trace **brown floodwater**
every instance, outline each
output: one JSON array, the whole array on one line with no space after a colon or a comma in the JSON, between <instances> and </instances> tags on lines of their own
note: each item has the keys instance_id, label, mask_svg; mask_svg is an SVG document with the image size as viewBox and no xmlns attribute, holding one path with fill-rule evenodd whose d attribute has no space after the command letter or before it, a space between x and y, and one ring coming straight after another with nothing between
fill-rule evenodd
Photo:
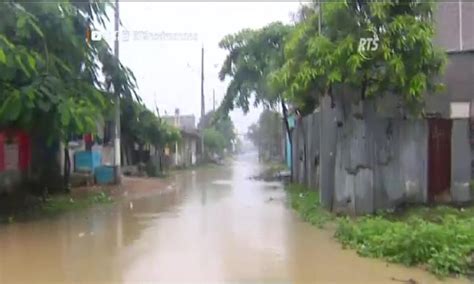
<instances>
[{"instance_id":1,"label":"brown floodwater","mask_svg":"<svg viewBox=\"0 0 474 284\"><path fill-rule=\"evenodd\" d=\"M318 229L299 220L295 213L287 207L284 192L280 184L248 180L249 176L257 174L259 167L253 156L241 156L229 166L183 171L173 177L169 188L154 195L134 200L125 200L111 205L68 213L54 218L8 225L0 225L0 283L196 283L402 283L393 279L404 280L412 279L422 283L439 283L435 277L420 269L402 267L377 260L358 257L353 251L341 249L340 245L332 239L331 232ZM468 280L450 279L448 283L468 283Z\"/></svg>"}]
</instances>

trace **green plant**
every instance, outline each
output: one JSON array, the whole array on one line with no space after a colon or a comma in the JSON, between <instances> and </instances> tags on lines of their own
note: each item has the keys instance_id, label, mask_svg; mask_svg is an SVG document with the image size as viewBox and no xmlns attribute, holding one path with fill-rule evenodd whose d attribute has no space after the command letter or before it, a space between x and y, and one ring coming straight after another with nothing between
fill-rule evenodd
<instances>
[{"instance_id":1,"label":"green plant","mask_svg":"<svg viewBox=\"0 0 474 284\"><path fill-rule=\"evenodd\" d=\"M431 43L435 33L433 16L434 3L423 1L326 1L322 4L321 13L311 13L296 25L285 45L285 64L272 77L274 87L284 90L284 96L302 108L306 107L311 99L318 100L318 96L337 94L337 88L342 85L350 88L359 94L362 99L393 94L399 96L412 111L420 111L425 94L432 93L441 88L435 78L440 74L446 58L444 52ZM361 48L361 43L368 38L376 40L377 44L369 52ZM318 29L318 20L321 20L321 30ZM321 19L317 18L322 14Z\"/></svg>"},{"instance_id":2,"label":"green plant","mask_svg":"<svg viewBox=\"0 0 474 284\"><path fill-rule=\"evenodd\" d=\"M207 150L213 152L213 153L222 154L223 151L226 145L226 139L223 134L214 128L208 128L204 130L203 134L204 138L204 146L205 144Z\"/></svg>"},{"instance_id":3,"label":"green plant","mask_svg":"<svg viewBox=\"0 0 474 284\"><path fill-rule=\"evenodd\" d=\"M82 209L90 207L97 204L106 204L112 202L112 200L110 196L104 192L100 191L102 192L92 194L82 198L73 199L68 195L54 196L49 200L45 203L40 206L38 213L49 215L53 215L61 213L72 210Z\"/></svg>"},{"instance_id":4,"label":"green plant","mask_svg":"<svg viewBox=\"0 0 474 284\"><path fill-rule=\"evenodd\" d=\"M380 216L374 217L370 216L354 220L344 218L339 221L335 236L344 246L356 249L359 254L363 256L382 258L392 262L401 263L408 266L419 265L427 265L428 269L439 276L446 276L450 274L465 274L469 265L468 256L474 249L474 221L470 218L460 218L449 214L441 217L437 223L426 220L418 216L412 216L403 221L391 220Z\"/></svg>"},{"instance_id":5,"label":"green plant","mask_svg":"<svg viewBox=\"0 0 474 284\"><path fill-rule=\"evenodd\" d=\"M301 185L295 184L290 184L287 188L289 195L290 203L292 208L296 210L304 221L308 222L321 228L329 221L333 219L333 215L326 211L321 205L318 192L314 190L311 190Z\"/></svg>"}]
</instances>

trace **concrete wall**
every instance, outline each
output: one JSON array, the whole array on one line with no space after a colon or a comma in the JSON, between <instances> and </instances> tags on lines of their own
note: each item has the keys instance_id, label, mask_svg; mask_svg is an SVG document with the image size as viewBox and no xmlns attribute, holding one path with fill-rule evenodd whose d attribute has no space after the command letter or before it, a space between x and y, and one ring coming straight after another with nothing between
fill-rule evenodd
<instances>
[{"instance_id":1,"label":"concrete wall","mask_svg":"<svg viewBox=\"0 0 474 284\"><path fill-rule=\"evenodd\" d=\"M292 133L294 147L293 148L293 172L293 180L310 188L315 189L319 189L319 177L320 143L319 139L320 131L320 114L319 111L297 120Z\"/></svg>"},{"instance_id":2,"label":"concrete wall","mask_svg":"<svg viewBox=\"0 0 474 284\"><path fill-rule=\"evenodd\" d=\"M383 118L377 113L375 103L368 101L358 103L342 100L336 103L336 108L341 113L340 125L337 129L336 154L334 176L335 183L334 196L332 207L334 211L352 214L361 214L372 213L379 209L391 208L402 203L426 201L427 183L427 124L425 120L406 120L399 118Z\"/></svg>"},{"instance_id":3,"label":"concrete wall","mask_svg":"<svg viewBox=\"0 0 474 284\"><path fill-rule=\"evenodd\" d=\"M468 52L464 53L456 53L448 54L448 61L441 82L445 85L445 89L441 92L436 94L427 95L426 100L426 112L439 114L443 117L449 117L449 106L451 101L466 102L470 102L474 96L474 70L474 52Z\"/></svg>"},{"instance_id":4,"label":"concrete wall","mask_svg":"<svg viewBox=\"0 0 474 284\"><path fill-rule=\"evenodd\" d=\"M320 159L319 163L320 171L319 181L320 197L322 205L331 210L333 202L333 194L335 186L335 181L334 177L335 171L335 159L337 135L336 128L337 128L336 113L336 109L331 107L331 100L327 95L321 99L320 114Z\"/></svg>"},{"instance_id":5,"label":"concrete wall","mask_svg":"<svg viewBox=\"0 0 474 284\"><path fill-rule=\"evenodd\" d=\"M294 146L293 152L299 156L294 161L294 181L304 184L312 188L319 188L323 205L333 211L351 214L363 214L394 207L402 203L427 201L427 148L428 126L426 120L407 120L396 117L383 117L377 112L378 106L373 102L368 101L361 103L353 100L353 96L345 94L335 97L333 108L329 97L323 98L320 110L298 121L293 132ZM300 153L306 153L302 158Z\"/></svg>"},{"instance_id":6,"label":"concrete wall","mask_svg":"<svg viewBox=\"0 0 474 284\"><path fill-rule=\"evenodd\" d=\"M436 37L435 42L447 50L465 50L474 49L474 23L474 3L462 0L448 1L439 2L435 13L436 29Z\"/></svg>"},{"instance_id":7,"label":"concrete wall","mask_svg":"<svg viewBox=\"0 0 474 284\"><path fill-rule=\"evenodd\" d=\"M471 172L471 159L466 158L470 156L471 150L469 130L469 121L466 119L453 120L452 133L451 169L451 196L453 201L458 202L465 202L474 199L474 193L470 190Z\"/></svg>"}]
</instances>

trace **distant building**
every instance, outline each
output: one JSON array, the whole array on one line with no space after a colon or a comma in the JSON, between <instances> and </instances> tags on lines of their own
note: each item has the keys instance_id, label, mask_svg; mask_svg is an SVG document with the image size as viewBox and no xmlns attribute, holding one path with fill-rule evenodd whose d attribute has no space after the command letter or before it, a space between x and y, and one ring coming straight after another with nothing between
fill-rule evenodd
<instances>
[{"instance_id":1,"label":"distant building","mask_svg":"<svg viewBox=\"0 0 474 284\"><path fill-rule=\"evenodd\" d=\"M198 151L200 143L200 136L196 126L196 120L194 115L180 115L180 110L176 108L174 116L163 116L162 119L181 130L180 131L182 138L180 142L175 143L175 146L171 149L165 149L165 153L169 155L171 166L176 167L188 167L197 164L199 151Z\"/></svg>"}]
</instances>

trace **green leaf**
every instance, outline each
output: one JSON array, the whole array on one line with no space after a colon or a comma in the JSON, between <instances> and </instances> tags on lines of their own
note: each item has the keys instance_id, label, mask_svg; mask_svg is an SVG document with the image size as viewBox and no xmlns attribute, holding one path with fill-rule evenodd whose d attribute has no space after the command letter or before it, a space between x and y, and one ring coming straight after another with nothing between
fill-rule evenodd
<instances>
[{"instance_id":1,"label":"green leaf","mask_svg":"<svg viewBox=\"0 0 474 284\"><path fill-rule=\"evenodd\" d=\"M4 120L7 121L13 121L17 120L21 112L22 105L21 104L21 100L20 93L17 89L11 93L3 103L0 108L0 121Z\"/></svg>"},{"instance_id":2,"label":"green leaf","mask_svg":"<svg viewBox=\"0 0 474 284\"><path fill-rule=\"evenodd\" d=\"M61 123L63 127L68 127L70 122L71 114L70 110L69 109L65 104L61 104L59 108L60 114Z\"/></svg>"},{"instance_id":3,"label":"green leaf","mask_svg":"<svg viewBox=\"0 0 474 284\"><path fill-rule=\"evenodd\" d=\"M36 61L34 57L30 55L27 56L29 65L32 70L36 70Z\"/></svg>"},{"instance_id":4,"label":"green leaf","mask_svg":"<svg viewBox=\"0 0 474 284\"><path fill-rule=\"evenodd\" d=\"M46 113L50 111L52 106L50 102L46 100L42 99L38 99L36 102L37 105L40 110Z\"/></svg>"},{"instance_id":5,"label":"green leaf","mask_svg":"<svg viewBox=\"0 0 474 284\"><path fill-rule=\"evenodd\" d=\"M26 67L21 59L20 55L18 54L16 55L15 56L15 60L20 67L20 68L24 73L27 77L31 77L31 74Z\"/></svg>"},{"instance_id":6,"label":"green leaf","mask_svg":"<svg viewBox=\"0 0 474 284\"><path fill-rule=\"evenodd\" d=\"M27 19L29 25L34 29L37 34L43 38L44 38L44 35L39 26L30 18L28 18L28 21Z\"/></svg>"},{"instance_id":7,"label":"green leaf","mask_svg":"<svg viewBox=\"0 0 474 284\"><path fill-rule=\"evenodd\" d=\"M0 49L0 63L6 63L6 56L4 51L1 47Z\"/></svg>"}]
</instances>

